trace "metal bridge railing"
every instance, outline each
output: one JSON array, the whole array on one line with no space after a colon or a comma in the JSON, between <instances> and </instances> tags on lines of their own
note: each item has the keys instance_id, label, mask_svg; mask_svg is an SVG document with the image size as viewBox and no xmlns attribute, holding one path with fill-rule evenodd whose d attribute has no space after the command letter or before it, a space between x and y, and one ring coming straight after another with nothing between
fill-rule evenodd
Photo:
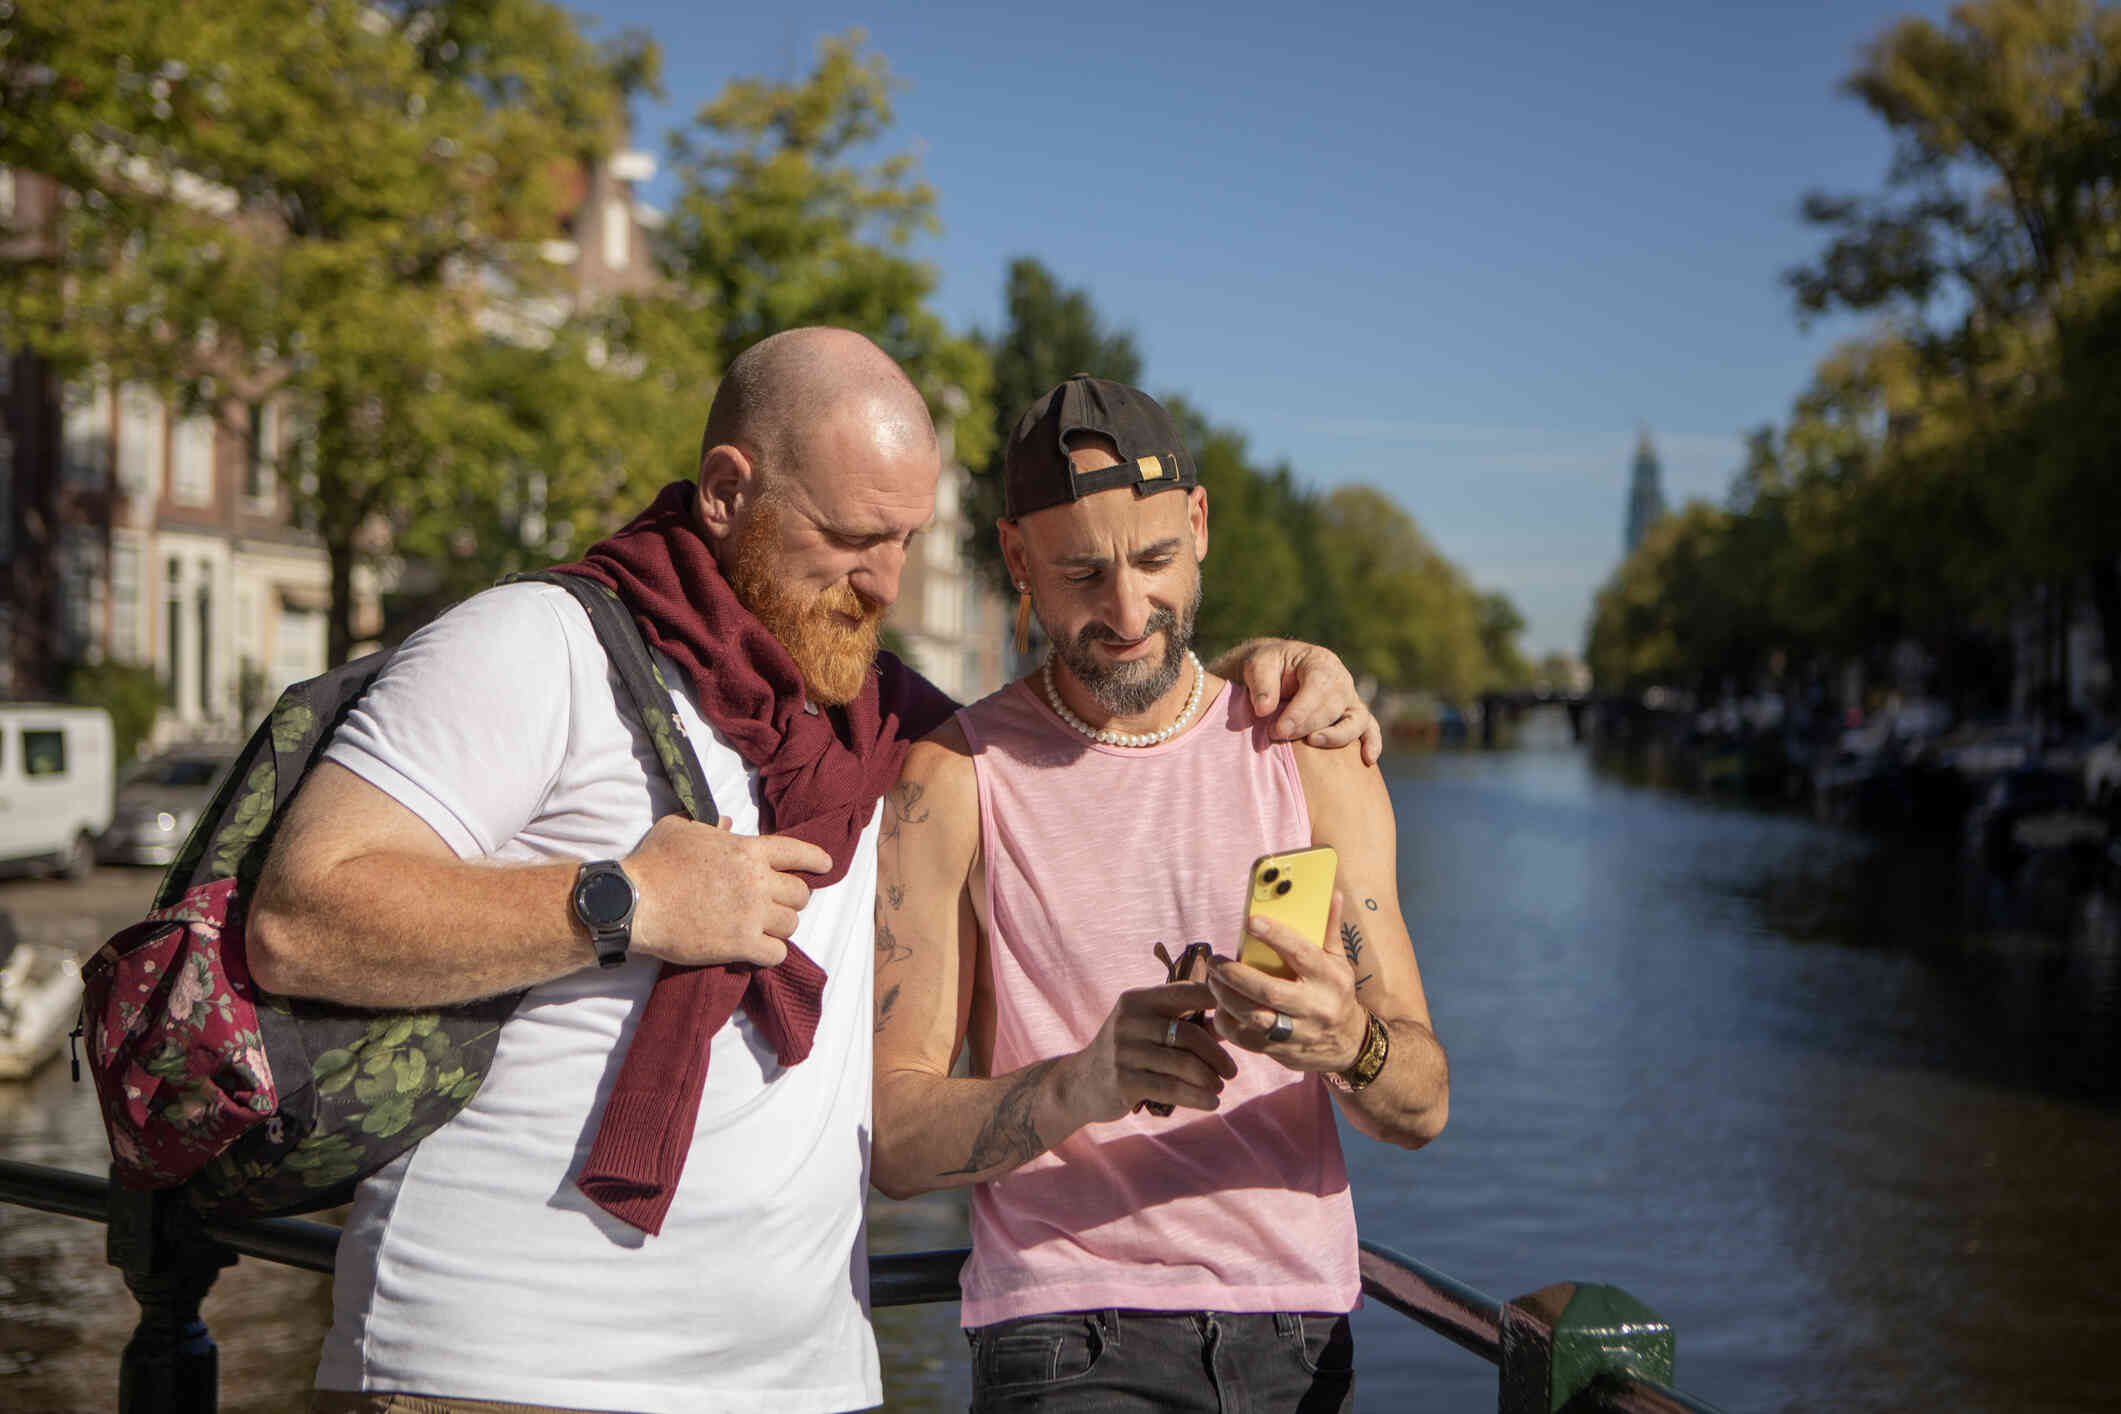
<instances>
[{"instance_id":1,"label":"metal bridge railing","mask_svg":"<svg viewBox=\"0 0 2121 1414\"><path fill-rule=\"evenodd\" d=\"M109 1224L107 1254L140 1304L140 1321L120 1361L118 1414L212 1414L218 1403L218 1353L199 1307L220 1271L243 1255L328 1274L333 1270L339 1228L305 1219L212 1220L201 1218L175 1193L142 1193L92 1175L0 1159L0 1202ZM1498 1367L1498 1414L1719 1414L1714 1407L1671 1387L1675 1339L1671 1326L1617 1287L1564 1282L1504 1303L1379 1244L1361 1243L1361 1278L1365 1294ZM957 1300L964 1249L870 1255L870 1298L875 1308Z\"/></svg>"}]
</instances>

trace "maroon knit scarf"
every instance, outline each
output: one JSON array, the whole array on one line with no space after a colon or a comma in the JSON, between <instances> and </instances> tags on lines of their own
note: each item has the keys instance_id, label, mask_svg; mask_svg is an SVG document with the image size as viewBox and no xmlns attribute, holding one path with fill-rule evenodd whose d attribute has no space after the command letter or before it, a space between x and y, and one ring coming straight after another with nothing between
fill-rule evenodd
<instances>
[{"instance_id":1,"label":"maroon knit scarf","mask_svg":"<svg viewBox=\"0 0 2121 1414\"><path fill-rule=\"evenodd\" d=\"M761 830L804 838L831 853L834 868L812 885L821 888L843 878L878 799L895 781L908 747L947 718L954 704L887 651L855 700L842 709L807 712L801 673L785 649L738 600L723 577L697 521L695 484L677 481L665 487L645 512L560 571L582 575L618 592L650 647L665 654L682 672L696 708L758 773L762 802ZM739 964L705 967L664 964L624 1062L576 1186L603 1209L651 1235L659 1232L683 1169L705 1083L711 1039L740 1004L787 1067L808 1057L821 1009L825 973L792 943L782 964L766 970Z\"/></svg>"}]
</instances>

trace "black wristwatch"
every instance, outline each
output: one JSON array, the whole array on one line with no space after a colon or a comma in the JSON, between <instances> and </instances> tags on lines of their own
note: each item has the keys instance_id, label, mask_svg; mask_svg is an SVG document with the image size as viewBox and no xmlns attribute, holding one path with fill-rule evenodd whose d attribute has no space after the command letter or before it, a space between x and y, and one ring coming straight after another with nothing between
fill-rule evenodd
<instances>
[{"instance_id":1,"label":"black wristwatch","mask_svg":"<svg viewBox=\"0 0 2121 1414\"><path fill-rule=\"evenodd\" d=\"M632 925L637 903L637 888L616 859L588 861L581 866L572 892L572 905L575 916L587 930L601 968L617 967L627 960Z\"/></svg>"}]
</instances>

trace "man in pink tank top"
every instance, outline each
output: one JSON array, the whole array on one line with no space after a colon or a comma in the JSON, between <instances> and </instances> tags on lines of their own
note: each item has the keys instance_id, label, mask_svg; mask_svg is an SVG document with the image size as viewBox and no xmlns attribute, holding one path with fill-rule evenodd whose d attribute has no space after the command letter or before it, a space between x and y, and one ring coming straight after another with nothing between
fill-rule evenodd
<instances>
[{"instance_id":1,"label":"man in pink tank top","mask_svg":"<svg viewBox=\"0 0 2121 1414\"><path fill-rule=\"evenodd\" d=\"M877 915L874 1183L890 1196L971 1185L973 1249L963 1274L963 1319L973 1342L974 1410L1334 1410L1352 1405L1352 1352L1345 1315L1359 1297L1356 1234L1334 1111L1371 1137L1417 1149L1444 1127L1449 1082L1395 888L1395 823L1381 774L1356 754L1276 741L1241 692L1206 672L1190 649L1208 540L1206 495L1170 416L1141 391L1078 374L1027 409L1008 443L1002 546L1013 577L1055 648L1041 670L972 706L913 749L882 810ZM1337 849L1340 869L1324 942L1273 922L1254 929L1285 975L1235 961L1254 859L1316 844ZM1221 955L1173 981L1159 956L1185 958L1192 943ZM969 1038L969 1075L952 1073Z\"/></svg>"}]
</instances>

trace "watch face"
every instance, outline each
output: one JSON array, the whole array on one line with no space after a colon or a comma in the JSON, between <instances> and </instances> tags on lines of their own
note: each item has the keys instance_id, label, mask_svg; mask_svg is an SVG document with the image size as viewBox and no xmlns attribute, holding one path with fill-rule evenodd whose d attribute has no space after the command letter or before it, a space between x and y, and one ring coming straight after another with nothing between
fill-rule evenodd
<instances>
[{"instance_id":1,"label":"watch face","mask_svg":"<svg viewBox=\"0 0 2121 1414\"><path fill-rule=\"evenodd\" d=\"M586 923L598 927L615 925L627 916L634 903L634 889L624 875L613 870L592 874L579 884L576 895L578 911Z\"/></svg>"}]
</instances>

